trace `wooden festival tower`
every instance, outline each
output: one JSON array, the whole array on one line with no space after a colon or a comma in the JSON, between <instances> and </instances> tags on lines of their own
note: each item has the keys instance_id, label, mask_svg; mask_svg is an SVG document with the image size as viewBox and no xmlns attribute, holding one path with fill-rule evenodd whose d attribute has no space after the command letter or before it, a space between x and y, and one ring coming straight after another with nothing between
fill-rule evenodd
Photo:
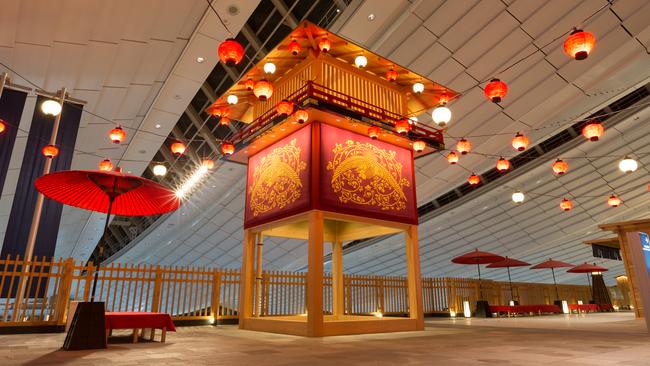
<instances>
[{"instance_id":1,"label":"wooden festival tower","mask_svg":"<svg viewBox=\"0 0 650 366\"><path fill-rule=\"evenodd\" d=\"M396 133L396 123L425 112L443 101L456 97L456 93L311 23L303 22L237 83L212 105L221 114L249 124L229 141L237 148L228 160L248 165L243 250L239 303L239 328L244 329L307 336L322 336L420 330L424 329L417 227L417 205L413 159L444 148L442 132L421 123L409 124L410 132L403 134ZM366 316L346 314L343 278L343 245L350 241L397 233L404 233L408 284L409 317ZM292 316L260 316L263 238L270 236L307 240L308 251L305 312ZM324 312L324 245L328 241L332 246L332 304L330 312ZM273 85L273 94L265 101L259 100L247 86L248 79L255 81L265 79ZM275 109L280 101L290 101L294 107L292 115L281 114ZM367 58L367 66L359 69L353 60L361 54ZM274 63L277 69L274 74L265 74L263 67L268 61ZM297 119L296 110L306 111L309 119L301 124ZM294 55L287 47L292 40L299 43L300 51ZM324 53L318 46L325 37L330 43L330 49ZM415 94L412 89L414 83L422 83L425 91ZM229 106L226 99L231 94L238 96L238 103ZM417 141L424 142L424 150L415 153L413 145ZM396 81L386 80L389 69L397 72ZM378 134L376 139L369 138L369 130L372 126Z\"/></svg>"}]
</instances>

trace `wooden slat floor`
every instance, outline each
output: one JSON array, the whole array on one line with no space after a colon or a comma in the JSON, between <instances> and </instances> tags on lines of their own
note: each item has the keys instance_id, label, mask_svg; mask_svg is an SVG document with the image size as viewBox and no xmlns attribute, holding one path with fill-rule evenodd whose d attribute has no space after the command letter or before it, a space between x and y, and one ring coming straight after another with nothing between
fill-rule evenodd
<instances>
[{"instance_id":1,"label":"wooden slat floor","mask_svg":"<svg viewBox=\"0 0 650 366\"><path fill-rule=\"evenodd\" d=\"M108 350L67 352L59 350L64 338L64 334L42 334L0 335L0 365L257 365L337 365L480 365L484 364L505 365L648 365L650 361L650 338L645 331L645 323L634 319L630 313L616 313L566 317L562 315L511 319L449 319L427 320L427 330L421 332L333 337L321 339L313 339L237 330L236 326L219 326L181 327L177 333L168 333L167 343L111 344Z\"/></svg>"}]
</instances>

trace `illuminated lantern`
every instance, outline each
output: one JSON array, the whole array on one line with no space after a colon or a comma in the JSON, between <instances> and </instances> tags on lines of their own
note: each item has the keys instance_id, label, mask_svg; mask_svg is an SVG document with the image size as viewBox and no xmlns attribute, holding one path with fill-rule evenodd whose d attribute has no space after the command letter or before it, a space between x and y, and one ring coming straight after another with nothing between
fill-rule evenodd
<instances>
[{"instance_id":1,"label":"illuminated lantern","mask_svg":"<svg viewBox=\"0 0 650 366\"><path fill-rule=\"evenodd\" d=\"M293 111L293 103L289 101L285 100L283 100L277 104L276 109L277 113L283 115L290 115Z\"/></svg>"},{"instance_id":2,"label":"illuminated lantern","mask_svg":"<svg viewBox=\"0 0 650 366\"><path fill-rule=\"evenodd\" d=\"M113 165L112 162L108 159L103 159L99 164L99 170L104 171L110 171L113 169Z\"/></svg>"},{"instance_id":3,"label":"illuminated lantern","mask_svg":"<svg viewBox=\"0 0 650 366\"><path fill-rule=\"evenodd\" d=\"M518 132L515 136L512 141L512 145L515 150L520 151L524 151L527 147L529 143L529 139L525 136L522 134Z\"/></svg>"},{"instance_id":4,"label":"illuminated lantern","mask_svg":"<svg viewBox=\"0 0 650 366\"><path fill-rule=\"evenodd\" d=\"M246 89L249 91L252 91L254 88L255 83L253 79L252 78L248 78L245 82L244 84Z\"/></svg>"},{"instance_id":5,"label":"illuminated lantern","mask_svg":"<svg viewBox=\"0 0 650 366\"><path fill-rule=\"evenodd\" d=\"M486 86L484 90L486 97L494 103L498 103L502 101L502 100L506 95L508 91L508 88L506 84L498 79L494 78Z\"/></svg>"},{"instance_id":6,"label":"illuminated lantern","mask_svg":"<svg viewBox=\"0 0 650 366\"><path fill-rule=\"evenodd\" d=\"M613 193L609 198L607 202L609 206L614 207L618 207L622 202L622 200L615 195Z\"/></svg>"},{"instance_id":7,"label":"illuminated lantern","mask_svg":"<svg viewBox=\"0 0 650 366\"><path fill-rule=\"evenodd\" d=\"M500 172L504 172L510 169L510 162L502 157L500 157L497 162L496 165L496 169Z\"/></svg>"},{"instance_id":8,"label":"illuminated lantern","mask_svg":"<svg viewBox=\"0 0 650 366\"><path fill-rule=\"evenodd\" d=\"M565 198L563 198L560 204L560 208L564 211L570 211L573 207L573 203L569 200Z\"/></svg>"},{"instance_id":9,"label":"illuminated lantern","mask_svg":"<svg viewBox=\"0 0 650 366\"><path fill-rule=\"evenodd\" d=\"M214 161L211 159L206 158L202 160L201 165L203 167L209 170L213 169L214 167Z\"/></svg>"},{"instance_id":10,"label":"illuminated lantern","mask_svg":"<svg viewBox=\"0 0 650 366\"><path fill-rule=\"evenodd\" d=\"M577 60L582 60L587 58L589 54L595 46L596 39L592 33L583 31L578 29L574 29L568 38L564 41L564 49L567 54L573 58Z\"/></svg>"},{"instance_id":11,"label":"illuminated lantern","mask_svg":"<svg viewBox=\"0 0 650 366\"><path fill-rule=\"evenodd\" d=\"M447 155L446 159L447 158L449 164L453 165L457 164L459 160L459 156L453 151L452 151Z\"/></svg>"},{"instance_id":12,"label":"illuminated lantern","mask_svg":"<svg viewBox=\"0 0 650 366\"><path fill-rule=\"evenodd\" d=\"M599 122L595 121L592 122L584 126L582 130L582 135L590 141L598 141L600 137L604 134L604 127Z\"/></svg>"},{"instance_id":13,"label":"illuminated lantern","mask_svg":"<svg viewBox=\"0 0 650 366\"><path fill-rule=\"evenodd\" d=\"M295 120L300 124L304 124L307 120L308 121L309 116L307 111L302 109L295 111L294 115Z\"/></svg>"},{"instance_id":14,"label":"illuminated lantern","mask_svg":"<svg viewBox=\"0 0 650 366\"><path fill-rule=\"evenodd\" d=\"M366 57L362 55L360 55L355 58L355 65L359 68L363 68L367 65L368 61Z\"/></svg>"},{"instance_id":15,"label":"illuminated lantern","mask_svg":"<svg viewBox=\"0 0 650 366\"><path fill-rule=\"evenodd\" d=\"M166 165L158 164L154 166L152 170L153 170L153 174L157 176L162 176L166 175L167 171Z\"/></svg>"},{"instance_id":16,"label":"illuminated lantern","mask_svg":"<svg viewBox=\"0 0 650 366\"><path fill-rule=\"evenodd\" d=\"M243 58L244 54L244 49L241 44L232 38L228 38L218 46L218 54L221 61L222 62L231 67L240 63Z\"/></svg>"},{"instance_id":17,"label":"illuminated lantern","mask_svg":"<svg viewBox=\"0 0 650 366\"><path fill-rule=\"evenodd\" d=\"M474 186L479 184L480 182L480 177L477 175L473 173L468 177L468 180L467 180L469 184Z\"/></svg>"},{"instance_id":18,"label":"illuminated lantern","mask_svg":"<svg viewBox=\"0 0 650 366\"><path fill-rule=\"evenodd\" d=\"M553 172L557 175L561 175L565 174L568 170L568 164L562 160L558 159L553 163L552 168Z\"/></svg>"},{"instance_id":19,"label":"illuminated lantern","mask_svg":"<svg viewBox=\"0 0 650 366\"><path fill-rule=\"evenodd\" d=\"M623 160L622 159L619 163L619 168L622 172L626 173L630 173L636 171L638 167L638 165L637 161L633 159L626 155Z\"/></svg>"},{"instance_id":20,"label":"illuminated lantern","mask_svg":"<svg viewBox=\"0 0 650 366\"><path fill-rule=\"evenodd\" d=\"M262 78L262 80L255 82L253 92L256 97L261 101L265 101L272 96L274 90L273 85L268 81Z\"/></svg>"},{"instance_id":21,"label":"illuminated lantern","mask_svg":"<svg viewBox=\"0 0 650 366\"><path fill-rule=\"evenodd\" d=\"M4 120L0 119L0 133L4 132L6 129L6 125Z\"/></svg>"},{"instance_id":22,"label":"illuminated lantern","mask_svg":"<svg viewBox=\"0 0 650 366\"><path fill-rule=\"evenodd\" d=\"M230 124L231 120L229 117L224 116L222 117L221 117L219 121L219 125L226 126L228 126Z\"/></svg>"},{"instance_id":23,"label":"illuminated lantern","mask_svg":"<svg viewBox=\"0 0 650 366\"><path fill-rule=\"evenodd\" d=\"M426 145L424 141L420 140L418 140L413 143L413 148L415 152L421 152L425 149Z\"/></svg>"},{"instance_id":24,"label":"illuminated lantern","mask_svg":"<svg viewBox=\"0 0 650 366\"><path fill-rule=\"evenodd\" d=\"M517 191L512 194L512 197L511 197L514 203L519 204L525 201L525 197L524 193L520 191Z\"/></svg>"},{"instance_id":25,"label":"illuminated lantern","mask_svg":"<svg viewBox=\"0 0 650 366\"><path fill-rule=\"evenodd\" d=\"M109 137L113 143L118 144L119 144L125 139L126 135L125 131L119 126L110 131L109 136Z\"/></svg>"},{"instance_id":26,"label":"illuminated lantern","mask_svg":"<svg viewBox=\"0 0 650 366\"><path fill-rule=\"evenodd\" d=\"M206 109L206 113L207 113L213 116L218 117L229 116L230 114L229 109L225 107L220 107L215 103L214 103L207 108Z\"/></svg>"},{"instance_id":27,"label":"illuminated lantern","mask_svg":"<svg viewBox=\"0 0 650 366\"><path fill-rule=\"evenodd\" d=\"M41 109L44 114L52 116L56 116L60 114L62 110L62 106L61 105L58 101L54 100L45 100L41 105Z\"/></svg>"},{"instance_id":28,"label":"illuminated lantern","mask_svg":"<svg viewBox=\"0 0 650 366\"><path fill-rule=\"evenodd\" d=\"M46 145L46 146L42 148L42 154L47 158L52 158L57 156L59 152L59 150L56 146L52 145Z\"/></svg>"},{"instance_id":29,"label":"illuminated lantern","mask_svg":"<svg viewBox=\"0 0 650 366\"><path fill-rule=\"evenodd\" d=\"M227 142L223 142L225 143L222 143L221 150L224 155L229 156L233 154L235 150L235 146L231 143Z\"/></svg>"},{"instance_id":30,"label":"illuminated lantern","mask_svg":"<svg viewBox=\"0 0 650 366\"><path fill-rule=\"evenodd\" d=\"M300 45L297 41L293 40L288 44L287 49L295 56L299 54L301 50L301 46Z\"/></svg>"},{"instance_id":31,"label":"illuminated lantern","mask_svg":"<svg viewBox=\"0 0 650 366\"><path fill-rule=\"evenodd\" d=\"M413 92L418 93L416 94L420 94L423 92L425 88L424 84L420 83L421 82L417 82L413 84L412 88Z\"/></svg>"},{"instance_id":32,"label":"illuminated lantern","mask_svg":"<svg viewBox=\"0 0 650 366\"><path fill-rule=\"evenodd\" d=\"M461 138L457 143L456 150L460 152L462 155L466 155L470 152L472 147L470 142L464 138Z\"/></svg>"},{"instance_id":33,"label":"illuminated lantern","mask_svg":"<svg viewBox=\"0 0 650 366\"><path fill-rule=\"evenodd\" d=\"M408 120L404 119L402 119L395 122L395 129L399 134L403 135L409 132L410 128L410 124Z\"/></svg>"},{"instance_id":34,"label":"illuminated lantern","mask_svg":"<svg viewBox=\"0 0 650 366\"><path fill-rule=\"evenodd\" d=\"M319 48L321 52L327 53L331 48L331 41L326 37L324 37L319 40L318 47Z\"/></svg>"},{"instance_id":35,"label":"illuminated lantern","mask_svg":"<svg viewBox=\"0 0 650 366\"><path fill-rule=\"evenodd\" d=\"M276 66L272 62L268 62L264 64L263 69L266 74L274 74L276 70Z\"/></svg>"},{"instance_id":36,"label":"illuminated lantern","mask_svg":"<svg viewBox=\"0 0 650 366\"><path fill-rule=\"evenodd\" d=\"M381 128L377 126L370 126L368 129L368 135L371 139L375 140L378 139L379 136L381 132Z\"/></svg>"},{"instance_id":37,"label":"illuminated lantern","mask_svg":"<svg viewBox=\"0 0 650 366\"><path fill-rule=\"evenodd\" d=\"M185 153L186 147L182 142L178 141L177 141L173 143L172 142L171 149L172 153L176 156L179 156Z\"/></svg>"},{"instance_id":38,"label":"illuminated lantern","mask_svg":"<svg viewBox=\"0 0 650 366\"><path fill-rule=\"evenodd\" d=\"M238 97L236 95L232 94L229 94L227 98L227 103L231 105L234 105L238 103Z\"/></svg>"},{"instance_id":39,"label":"illuminated lantern","mask_svg":"<svg viewBox=\"0 0 650 366\"><path fill-rule=\"evenodd\" d=\"M391 82L393 82L397 79L398 75L398 72L391 68L391 69L386 72L386 79Z\"/></svg>"},{"instance_id":40,"label":"illuminated lantern","mask_svg":"<svg viewBox=\"0 0 650 366\"><path fill-rule=\"evenodd\" d=\"M442 128L446 127L450 120L452 115L450 109L443 103L437 107L433 110L432 115L433 120L438 126Z\"/></svg>"}]
</instances>

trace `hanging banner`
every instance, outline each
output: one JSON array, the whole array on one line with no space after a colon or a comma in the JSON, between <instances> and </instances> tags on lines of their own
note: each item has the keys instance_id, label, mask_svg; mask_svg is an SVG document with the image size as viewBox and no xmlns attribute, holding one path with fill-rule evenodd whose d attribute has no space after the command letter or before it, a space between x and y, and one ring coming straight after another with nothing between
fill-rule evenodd
<instances>
[{"instance_id":1,"label":"hanging banner","mask_svg":"<svg viewBox=\"0 0 650 366\"><path fill-rule=\"evenodd\" d=\"M4 130L0 134L0 194L2 193L10 162L24 106L27 94L28 93L5 88L0 99L0 119L4 121Z\"/></svg>"}]
</instances>

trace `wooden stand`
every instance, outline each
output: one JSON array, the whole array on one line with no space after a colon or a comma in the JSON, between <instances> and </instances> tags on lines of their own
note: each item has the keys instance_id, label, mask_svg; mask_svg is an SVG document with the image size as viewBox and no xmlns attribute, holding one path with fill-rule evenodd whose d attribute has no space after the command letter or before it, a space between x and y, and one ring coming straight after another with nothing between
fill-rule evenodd
<instances>
[{"instance_id":1,"label":"wooden stand","mask_svg":"<svg viewBox=\"0 0 650 366\"><path fill-rule=\"evenodd\" d=\"M95 349L106 348L105 325L105 317L104 302L78 302L75 313L64 342L63 349L68 350Z\"/></svg>"}]
</instances>

